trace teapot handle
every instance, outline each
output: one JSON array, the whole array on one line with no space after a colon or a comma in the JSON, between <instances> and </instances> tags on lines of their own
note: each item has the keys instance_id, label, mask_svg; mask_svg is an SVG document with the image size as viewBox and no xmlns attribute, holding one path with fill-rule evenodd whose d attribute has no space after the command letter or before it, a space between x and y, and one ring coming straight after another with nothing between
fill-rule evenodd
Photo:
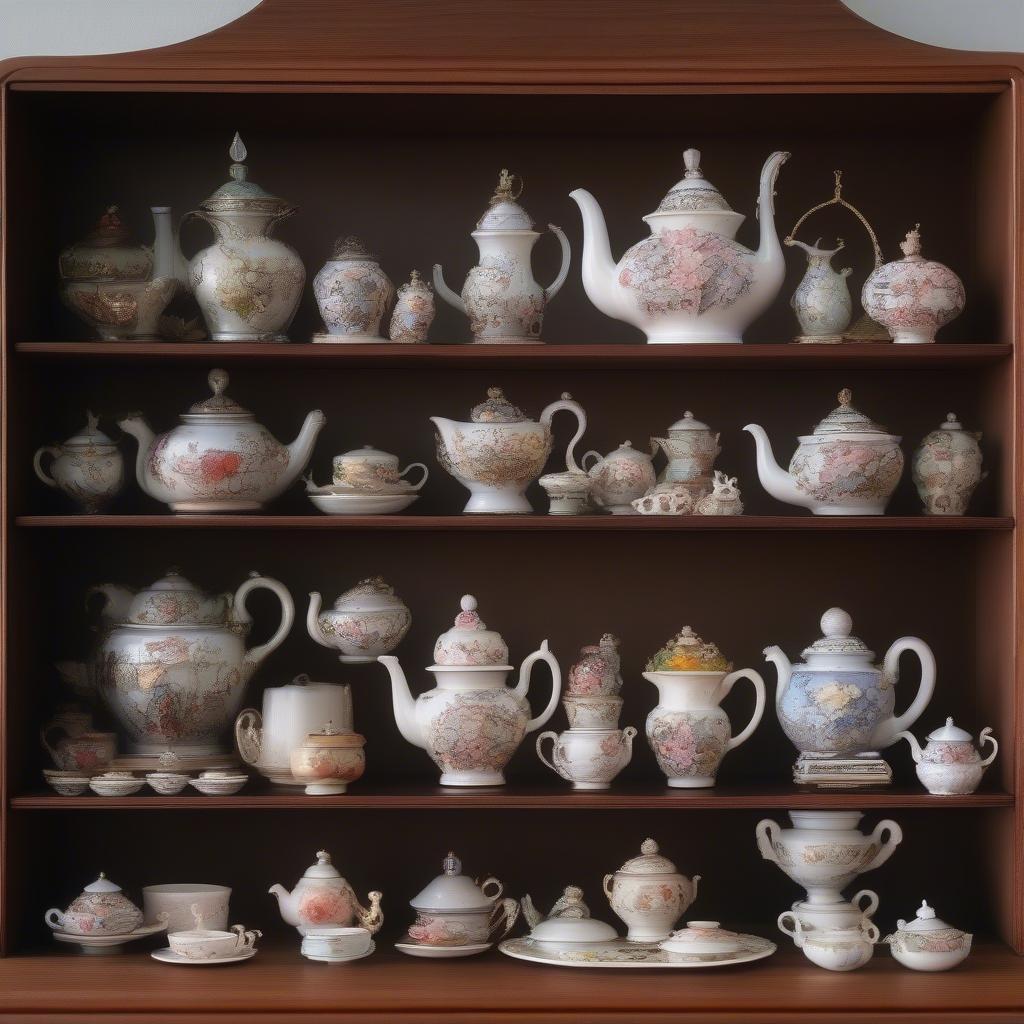
<instances>
[{"instance_id":1,"label":"teapot handle","mask_svg":"<svg viewBox=\"0 0 1024 1024\"><path fill-rule=\"evenodd\" d=\"M561 673L557 661L549 649L548 640L545 639L538 650L529 655L521 665L519 681L514 692L525 701L529 689L533 664L542 659L549 665L552 681L552 690L550 699L544 711L527 723L525 732L530 733L546 724L556 708L561 691Z\"/></svg>"},{"instance_id":2,"label":"teapot handle","mask_svg":"<svg viewBox=\"0 0 1024 1024\"><path fill-rule=\"evenodd\" d=\"M548 405L542 412L540 418L541 423L548 427L554 414L560 411L572 412L577 419L578 427L566 450L565 458L567 470L575 472L581 471L574 454L576 445L586 430L587 422L585 411L579 403L573 400L568 392L563 392L561 399Z\"/></svg>"},{"instance_id":3,"label":"teapot handle","mask_svg":"<svg viewBox=\"0 0 1024 1024\"><path fill-rule=\"evenodd\" d=\"M988 767L996 757L999 749L998 743L993 736L991 727L985 727L979 735L978 745L980 750L987 743L991 744L992 749L988 756L980 762L982 768Z\"/></svg>"},{"instance_id":4,"label":"teapot handle","mask_svg":"<svg viewBox=\"0 0 1024 1024\"><path fill-rule=\"evenodd\" d=\"M876 869L886 862L903 839L903 834L899 825L891 819L885 819L877 824L871 836L872 840L880 843L880 847L874 858L861 869L861 873ZM889 834L885 842L881 842L882 834L887 830Z\"/></svg>"},{"instance_id":5,"label":"teapot handle","mask_svg":"<svg viewBox=\"0 0 1024 1024\"><path fill-rule=\"evenodd\" d=\"M603 460L603 456L598 452L594 450L588 450L580 460L580 464L583 470L584 471L589 473L591 469L600 464ZM592 457L593 457L593 463L589 468L586 461Z\"/></svg>"},{"instance_id":6,"label":"teapot handle","mask_svg":"<svg viewBox=\"0 0 1024 1024\"><path fill-rule=\"evenodd\" d=\"M33 468L37 477L45 484L50 487L55 488L58 486L57 482L43 470L42 464L42 460L45 455L50 455L55 461L62 453L61 449L54 446L44 446L37 450L33 458Z\"/></svg>"},{"instance_id":7,"label":"teapot handle","mask_svg":"<svg viewBox=\"0 0 1024 1024\"><path fill-rule=\"evenodd\" d=\"M234 596L232 618L234 622L247 625L253 621L246 608L246 599L253 589L269 589L277 596L281 605L281 619L277 630L267 642L246 651L244 660L247 665L255 666L262 662L271 652L279 646L291 629L294 619L294 603L288 590L278 581L253 572L248 580L239 587Z\"/></svg>"},{"instance_id":8,"label":"teapot handle","mask_svg":"<svg viewBox=\"0 0 1024 1024\"><path fill-rule=\"evenodd\" d=\"M425 464L418 462L414 462L402 469L398 477L404 478L407 473L414 469L418 468L422 470L422 476L418 482L414 485L410 484L411 489L418 492L422 488L429 476L429 470Z\"/></svg>"},{"instance_id":9,"label":"teapot handle","mask_svg":"<svg viewBox=\"0 0 1024 1024\"><path fill-rule=\"evenodd\" d=\"M236 718L234 729L235 742L240 756L247 765L254 766L258 764L261 754L262 728L262 717L260 712L253 708L245 708Z\"/></svg>"},{"instance_id":10,"label":"teapot handle","mask_svg":"<svg viewBox=\"0 0 1024 1024\"><path fill-rule=\"evenodd\" d=\"M551 232L555 234L559 241L562 253L562 262L558 273L551 285L544 289L545 301L549 301L554 298L566 281L570 267L571 259L571 250L567 237L560 227L550 223L548 227Z\"/></svg>"},{"instance_id":11,"label":"teapot handle","mask_svg":"<svg viewBox=\"0 0 1024 1024\"><path fill-rule=\"evenodd\" d=\"M918 690L912 703L901 716L893 716L879 724L871 739L871 748L878 750L886 748L896 742L898 733L910 729L924 711L933 694L936 674L936 665L933 653L925 642L915 637L903 637L894 642L886 654L882 670L895 686L899 676L899 658L902 653L909 650L916 654L921 665L921 678Z\"/></svg>"},{"instance_id":12,"label":"teapot handle","mask_svg":"<svg viewBox=\"0 0 1024 1024\"><path fill-rule=\"evenodd\" d=\"M862 920L861 927L861 931L865 939L872 945L877 944L881 939L880 931L877 926L873 922L866 920Z\"/></svg>"},{"instance_id":13,"label":"teapot handle","mask_svg":"<svg viewBox=\"0 0 1024 1024\"><path fill-rule=\"evenodd\" d=\"M879 904L879 899L877 894L873 890L864 889L859 891L851 898L850 903L860 911L865 918L870 918L877 911ZM862 909L860 904L862 897L867 897L867 903Z\"/></svg>"},{"instance_id":14,"label":"teapot handle","mask_svg":"<svg viewBox=\"0 0 1024 1024\"><path fill-rule=\"evenodd\" d=\"M552 743L552 759L554 755L554 746L557 741L558 735L555 731L551 730L541 733L536 740L536 748L537 754L542 763L553 771L558 775L564 778L562 772L556 767L554 763L545 756L542 748L545 740L551 739Z\"/></svg>"},{"instance_id":15,"label":"teapot handle","mask_svg":"<svg viewBox=\"0 0 1024 1024\"><path fill-rule=\"evenodd\" d=\"M790 937L798 948L803 948L805 939L803 929L798 917L792 910L781 912L777 919L777 926L782 933Z\"/></svg>"},{"instance_id":16,"label":"teapot handle","mask_svg":"<svg viewBox=\"0 0 1024 1024\"><path fill-rule=\"evenodd\" d=\"M49 927L54 930L64 930L65 914L57 908L51 908L44 914L44 920Z\"/></svg>"},{"instance_id":17,"label":"teapot handle","mask_svg":"<svg viewBox=\"0 0 1024 1024\"><path fill-rule=\"evenodd\" d=\"M759 725L763 715L766 702L766 691L763 679L759 673L752 669L741 669L727 675L721 685L721 694L723 698L730 692L735 682L742 678L747 678L754 686L756 698L754 711L746 727L739 733L731 738L726 746L725 750L729 751L745 742Z\"/></svg>"},{"instance_id":18,"label":"teapot handle","mask_svg":"<svg viewBox=\"0 0 1024 1024\"><path fill-rule=\"evenodd\" d=\"M775 837L780 831L780 826L772 819L761 819L755 829L755 833L759 851L764 859L779 864L774 848L776 841Z\"/></svg>"}]
</instances>

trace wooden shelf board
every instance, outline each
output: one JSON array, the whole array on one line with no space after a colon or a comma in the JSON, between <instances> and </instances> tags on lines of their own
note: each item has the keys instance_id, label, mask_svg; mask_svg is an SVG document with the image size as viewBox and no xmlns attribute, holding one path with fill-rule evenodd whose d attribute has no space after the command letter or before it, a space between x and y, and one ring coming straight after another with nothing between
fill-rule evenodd
<instances>
[{"instance_id":1,"label":"wooden shelf board","mask_svg":"<svg viewBox=\"0 0 1024 1024\"><path fill-rule=\"evenodd\" d=\"M441 964L400 954L391 948L392 936L377 936L377 953L336 970L302 959L296 934L279 945L265 945L251 962L232 967L190 971L169 967L148 957L157 939L113 957L84 956L58 948L0 959L0 1022L32 1014L50 1020L77 1017L95 1024L151 1012L161 1019L271 1019L280 1024L328 1013L331 1020L432 1022L518 1020L530 1013L550 1024L698 1020L705 1024L744 1021L772 1024L797 1020L864 1022L868 1020L1007 1022L1024 1020L1024 971L1018 958L997 942L977 942L969 960L955 971L939 974L912 972L898 964L883 945L864 971L832 973L813 966L772 928L757 929L780 943L778 952L763 962L722 970L602 970L547 967L514 960L493 949L478 957Z\"/></svg>"},{"instance_id":2,"label":"wooden shelf board","mask_svg":"<svg viewBox=\"0 0 1024 1024\"><path fill-rule=\"evenodd\" d=\"M820 517L809 514L792 516L749 516L727 517L697 516L654 516L448 515L442 516L408 515L353 516L245 514L189 515L156 514L32 515L16 517L16 526L30 528L91 529L303 529L348 531L477 532L549 531L622 532L788 531L805 532L919 531L924 532L1007 531L1014 529L1013 516L976 516L954 517L909 516Z\"/></svg>"},{"instance_id":3,"label":"wooden shelf board","mask_svg":"<svg viewBox=\"0 0 1024 1024\"><path fill-rule=\"evenodd\" d=\"M1011 344L987 343L915 345L865 344L806 346L775 344L648 345L644 344L550 344L533 346L413 345L341 345L232 343L90 342L22 342L14 345L17 354L64 359L167 362L175 360L194 361L296 362L333 363L348 367L459 368L607 368L611 369L718 368L891 368L908 369L987 366L1009 358L1014 348Z\"/></svg>"},{"instance_id":4,"label":"wooden shelf board","mask_svg":"<svg viewBox=\"0 0 1024 1024\"><path fill-rule=\"evenodd\" d=\"M72 798L47 792L12 797L12 809L38 811L69 810L92 811L127 810L294 809L301 810L374 809L397 810L434 808L443 809L603 810L676 809L713 810L741 809L836 808L854 807L871 809L931 808L935 809L1013 807L1013 794L999 791L947 797L932 796L919 787L905 788L896 787L846 792L804 790L791 785L716 787L712 789L672 789L660 784L622 784L605 791L576 791L566 788L512 786L475 789L455 789L422 782L356 785L346 794L334 796L306 796L301 789L268 788L255 781L245 791L233 796L215 797L192 793L160 797L147 789L130 797L100 797L90 793Z\"/></svg>"}]
</instances>

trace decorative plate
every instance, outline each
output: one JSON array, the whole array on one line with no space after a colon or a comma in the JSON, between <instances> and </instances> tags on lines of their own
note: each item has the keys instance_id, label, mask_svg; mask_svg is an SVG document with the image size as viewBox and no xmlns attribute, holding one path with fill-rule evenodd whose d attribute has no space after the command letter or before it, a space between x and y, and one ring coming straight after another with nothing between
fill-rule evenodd
<instances>
[{"instance_id":1,"label":"decorative plate","mask_svg":"<svg viewBox=\"0 0 1024 1024\"><path fill-rule=\"evenodd\" d=\"M770 956L778 948L774 942L754 935L741 935L744 947L742 952L719 954L682 954L665 952L655 943L635 943L620 939L590 944L575 944L574 948L561 948L551 943L541 943L527 937L504 940L498 947L501 952L516 959L551 965L571 967L620 968L701 968L733 965L755 961Z\"/></svg>"}]
</instances>

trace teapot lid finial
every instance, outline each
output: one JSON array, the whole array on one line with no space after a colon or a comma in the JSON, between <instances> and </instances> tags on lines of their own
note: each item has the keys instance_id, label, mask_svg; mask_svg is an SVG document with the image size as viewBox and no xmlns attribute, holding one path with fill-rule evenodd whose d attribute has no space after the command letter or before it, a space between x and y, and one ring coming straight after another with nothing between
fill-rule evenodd
<instances>
[{"instance_id":1,"label":"teapot lid finial","mask_svg":"<svg viewBox=\"0 0 1024 1024\"><path fill-rule=\"evenodd\" d=\"M974 739L971 734L965 730L955 725L954 720L951 716L946 718L945 724L927 735L927 740L932 741L962 743L970 742Z\"/></svg>"},{"instance_id":2,"label":"teapot lid finial","mask_svg":"<svg viewBox=\"0 0 1024 1024\"><path fill-rule=\"evenodd\" d=\"M844 638L850 635L852 628L852 617L844 610L836 606L827 610L820 619L820 626L824 635L830 639Z\"/></svg>"},{"instance_id":3,"label":"teapot lid finial","mask_svg":"<svg viewBox=\"0 0 1024 1024\"><path fill-rule=\"evenodd\" d=\"M817 435L849 433L854 434L887 434L886 427L876 423L852 405L852 390L844 387L837 395L839 405L832 410L814 427L813 434Z\"/></svg>"},{"instance_id":4,"label":"teapot lid finial","mask_svg":"<svg viewBox=\"0 0 1024 1024\"><path fill-rule=\"evenodd\" d=\"M86 411L87 423L73 435L64 442L65 446L88 447L95 447L112 446L114 443L111 438L98 428L99 418L90 410Z\"/></svg>"},{"instance_id":5,"label":"teapot lid finial","mask_svg":"<svg viewBox=\"0 0 1024 1024\"><path fill-rule=\"evenodd\" d=\"M906 235L904 241L900 243L900 248L904 255L905 259L916 261L922 259L921 252L921 244L920 223L917 223Z\"/></svg>"},{"instance_id":6,"label":"teapot lid finial","mask_svg":"<svg viewBox=\"0 0 1024 1024\"><path fill-rule=\"evenodd\" d=\"M852 617L842 608L834 607L829 609L821 616L819 624L823 635L802 652L802 657L807 658L815 655L836 656L849 656L855 658L860 662L873 657L873 653L860 638L852 635Z\"/></svg>"},{"instance_id":7,"label":"teapot lid finial","mask_svg":"<svg viewBox=\"0 0 1024 1024\"><path fill-rule=\"evenodd\" d=\"M191 417L198 416L206 418L213 416L230 416L236 419L253 419L253 414L224 393L229 384L229 374L223 368L214 368L208 373L207 382L212 393L210 397L193 404L182 418L191 423Z\"/></svg>"},{"instance_id":8,"label":"teapot lid finial","mask_svg":"<svg viewBox=\"0 0 1024 1024\"><path fill-rule=\"evenodd\" d=\"M247 167L244 163L247 156L247 150L238 132L236 131L229 149L229 155L233 162L229 170L230 175L233 180L241 182L247 180Z\"/></svg>"},{"instance_id":9,"label":"teapot lid finial","mask_svg":"<svg viewBox=\"0 0 1024 1024\"><path fill-rule=\"evenodd\" d=\"M476 230L491 231L531 231L535 222L517 201L523 190L524 184L522 178L503 167L499 174L497 185L489 201L488 207L476 225Z\"/></svg>"},{"instance_id":10,"label":"teapot lid finial","mask_svg":"<svg viewBox=\"0 0 1024 1024\"><path fill-rule=\"evenodd\" d=\"M491 205L501 202L513 202L521 195L523 188L523 182L521 177L512 173L507 169L503 168L500 172L496 189L490 200Z\"/></svg>"},{"instance_id":11,"label":"teapot lid finial","mask_svg":"<svg viewBox=\"0 0 1024 1024\"><path fill-rule=\"evenodd\" d=\"M695 148L689 148L684 151L685 178L704 178L703 172L700 169L701 151Z\"/></svg>"},{"instance_id":12,"label":"teapot lid finial","mask_svg":"<svg viewBox=\"0 0 1024 1024\"><path fill-rule=\"evenodd\" d=\"M918 910L916 915L919 919L928 920L935 918L935 910L923 899L921 906Z\"/></svg>"},{"instance_id":13,"label":"teapot lid finial","mask_svg":"<svg viewBox=\"0 0 1024 1024\"><path fill-rule=\"evenodd\" d=\"M229 148L229 154L233 162L229 169L229 181L222 185L199 205L201 209L229 214L244 212L262 213L273 216L284 216L295 209L286 201L268 192L256 183L248 180L248 166L243 162L247 157L247 149L237 131Z\"/></svg>"},{"instance_id":14,"label":"teapot lid finial","mask_svg":"<svg viewBox=\"0 0 1024 1024\"><path fill-rule=\"evenodd\" d=\"M446 876L456 876L461 874L462 870L462 865L460 860L453 851L449 851L443 862L443 871Z\"/></svg>"},{"instance_id":15,"label":"teapot lid finial","mask_svg":"<svg viewBox=\"0 0 1024 1024\"><path fill-rule=\"evenodd\" d=\"M473 595L467 594L462 596L460 603L461 611L456 615L452 628L439 636L434 647L434 657L436 666L457 666L479 668L507 667L508 657L508 648L500 634L487 628L477 612L477 600Z\"/></svg>"}]
</instances>

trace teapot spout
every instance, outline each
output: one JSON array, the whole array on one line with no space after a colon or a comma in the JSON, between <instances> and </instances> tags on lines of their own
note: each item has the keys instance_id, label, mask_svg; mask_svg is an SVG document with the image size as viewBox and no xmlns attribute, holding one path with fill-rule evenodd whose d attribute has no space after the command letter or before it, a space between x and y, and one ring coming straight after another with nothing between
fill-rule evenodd
<instances>
[{"instance_id":1,"label":"teapot spout","mask_svg":"<svg viewBox=\"0 0 1024 1024\"><path fill-rule=\"evenodd\" d=\"M278 900L280 902L282 898L285 898L289 896L288 891L279 883L275 883L268 889L268 893L274 895Z\"/></svg>"},{"instance_id":2,"label":"teapot spout","mask_svg":"<svg viewBox=\"0 0 1024 1024\"><path fill-rule=\"evenodd\" d=\"M425 749L425 741L416 716L416 703L411 693L403 670L397 658L389 655L378 656L377 661L385 667L389 673L392 689L393 709L397 726L404 739L413 745Z\"/></svg>"},{"instance_id":3,"label":"teapot spout","mask_svg":"<svg viewBox=\"0 0 1024 1024\"><path fill-rule=\"evenodd\" d=\"M434 425L440 437L440 439L446 451L450 451L452 441L454 437L455 421L442 417L433 416L429 419Z\"/></svg>"},{"instance_id":4,"label":"teapot spout","mask_svg":"<svg viewBox=\"0 0 1024 1024\"><path fill-rule=\"evenodd\" d=\"M775 186L780 168L789 158L791 153L777 150L769 156L762 167L757 212L760 225L760 241L757 255L762 263L777 258L782 261L782 254L774 220L774 204Z\"/></svg>"},{"instance_id":5,"label":"teapot spout","mask_svg":"<svg viewBox=\"0 0 1024 1024\"><path fill-rule=\"evenodd\" d=\"M137 481L141 489L151 497L155 497L147 486L145 469L146 458L154 440L154 432L141 414L132 414L117 420L118 425L122 430L135 438L138 444L135 469Z\"/></svg>"},{"instance_id":6,"label":"teapot spout","mask_svg":"<svg viewBox=\"0 0 1024 1024\"><path fill-rule=\"evenodd\" d=\"M151 207L151 213L154 221L153 262L153 279L169 277L176 280L180 289L186 292L190 290L186 261L181 253L178 232L172 225L172 211L170 207Z\"/></svg>"},{"instance_id":7,"label":"teapot spout","mask_svg":"<svg viewBox=\"0 0 1024 1024\"><path fill-rule=\"evenodd\" d=\"M742 428L753 436L756 448L756 462L759 480L766 491L779 501L804 507L810 507L814 500L798 488L791 474L781 468L776 462L771 443L762 427L756 424L749 424Z\"/></svg>"},{"instance_id":8,"label":"teapot spout","mask_svg":"<svg viewBox=\"0 0 1024 1024\"><path fill-rule=\"evenodd\" d=\"M923 752L921 747L915 736L910 731L902 731L895 734L894 741L905 738L910 746L913 760L917 764L921 763Z\"/></svg>"},{"instance_id":9,"label":"teapot spout","mask_svg":"<svg viewBox=\"0 0 1024 1024\"><path fill-rule=\"evenodd\" d=\"M318 409L308 413L298 436L287 448L289 453L288 472L282 489L287 487L297 479L306 467L310 460L315 442L326 421L325 413Z\"/></svg>"},{"instance_id":10,"label":"teapot spout","mask_svg":"<svg viewBox=\"0 0 1024 1024\"><path fill-rule=\"evenodd\" d=\"M792 664L784 652L777 646L771 646L763 650L763 657L775 666L777 674L776 701L776 708L780 707L782 696L788 685L792 670Z\"/></svg>"},{"instance_id":11,"label":"teapot spout","mask_svg":"<svg viewBox=\"0 0 1024 1024\"><path fill-rule=\"evenodd\" d=\"M635 318L623 300L621 290L617 280L617 267L611 253L606 221L600 206L592 194L584 189L576 189L569 194L579 207L582 219L584 236L581 264L583 285L590 301L607 316L633 323Z\"/></svg>"}]
</instances>

